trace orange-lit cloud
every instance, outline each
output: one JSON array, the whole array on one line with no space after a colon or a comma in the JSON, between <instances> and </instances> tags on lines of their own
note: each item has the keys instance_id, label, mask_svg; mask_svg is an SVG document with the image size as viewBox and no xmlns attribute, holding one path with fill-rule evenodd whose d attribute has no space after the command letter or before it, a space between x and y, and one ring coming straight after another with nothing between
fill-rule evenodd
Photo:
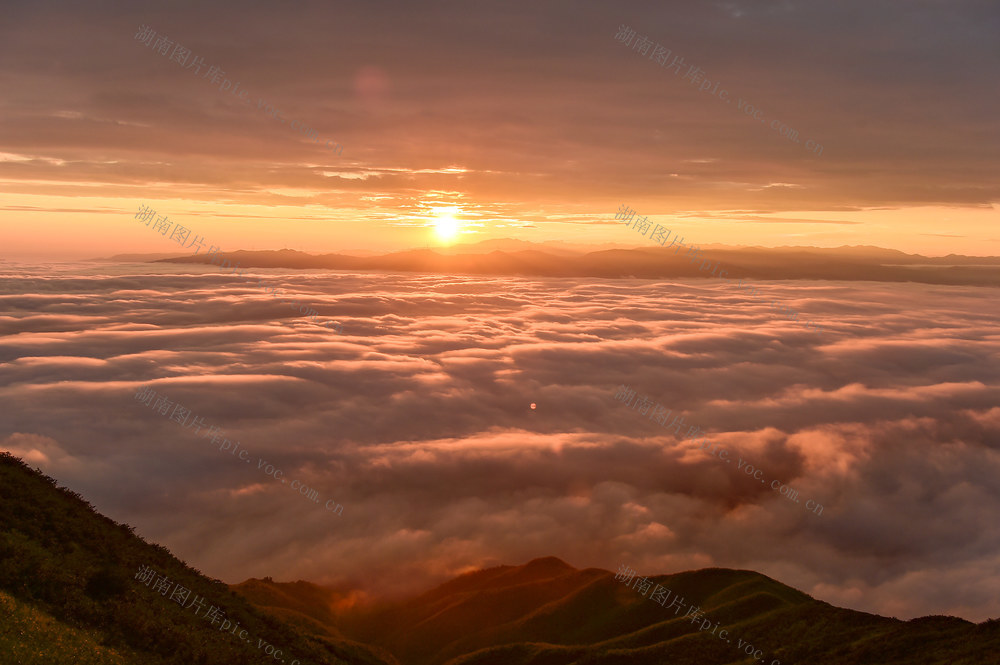
<instances>
[{"instance_id":1,"label":"orange-lit cloud","mask_svg":"<svg viewBox=\"0 0 1000 665\"><path fill-rule=\"evenodd\" d=\"M344 333L332 334L217 269L159 264L92 268L87 276L56 265L0 272L0 369L0 440L117 520L125 520L207 572L233 582L264 575L352 586L377 594L419 590L467 568L555 555L585 566L613 567L621 558L658 573L708 565L757 569L832 602L905 617L952 612L977 620L998 614L999 587L989 574L1000 537L995 477L1000 473L997 318L989 288L906 284L777 283L766 286L778 298L801 299L830 332L818 336L719 283L696 280L587 280L260 272L295 297L344 322ZM246 449L347 508L337 518L272 482L259 486L258 473L135 401L132 394L145 384L189 408ZM825 507L819 517L613 400L616 385L627 383L703 429L711 439ZM940 573L950 584L924 584Z\"/></svg>"}]
</instances>

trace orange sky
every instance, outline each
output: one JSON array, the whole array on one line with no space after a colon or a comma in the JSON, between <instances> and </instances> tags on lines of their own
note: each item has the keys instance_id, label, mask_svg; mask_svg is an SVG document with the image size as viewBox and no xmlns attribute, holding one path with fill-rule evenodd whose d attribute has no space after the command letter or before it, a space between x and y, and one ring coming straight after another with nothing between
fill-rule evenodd
<instances>
[{"instance_id":1,"label":"orange sky","mask_svg":"<svg viewBox=\"0 0 1000 665\"><path fill-rule=\"evenodd\" d=\"M0 118L0 255L9 258L84 258L128 252L174 252L177 245L132 220L143 203L225 250L293 247L314 253L358 249L386 251L438 244L436 209L455 207L462 242L507 237L533 241L642 244L612 218L622 202L698 244L780 245L875 245L926 254L1000 254L997 101L996 81L995 8L970 0L965 11L919 1L898 12L848 2L836 10L810 3L635 3L617 8L593 1L535 6L383 3L380 7L337 7L309 1L294 12L269 6L109 10L68 5L55 13L16 3L0 29L3 90ZM676 73L615 36L622 23L685 60ZM824 146L819 156L780 136L769 124L781 121ZM728 91L732 104L694 87L684 77L692 67ZM212 65L249 95L245 101L204 77ZM179 43L205 62L197 71L169 58ZM136 40L139 24L147 24L169 44ZM319 144L290 127L293 120L317 129ZM755 105L763 123L736 109L740 99ZM340 155L322 145L329 139L344 146ZM266 113L267 105L279 110L284 122Z\"/></svg>"}]
</instances>

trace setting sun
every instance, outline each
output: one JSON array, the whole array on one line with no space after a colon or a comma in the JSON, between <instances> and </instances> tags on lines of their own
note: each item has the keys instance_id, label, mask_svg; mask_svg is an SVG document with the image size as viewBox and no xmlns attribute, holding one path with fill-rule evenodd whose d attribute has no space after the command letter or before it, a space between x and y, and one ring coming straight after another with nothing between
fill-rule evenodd
<instances>
[{"instance_id":1,"label":"setting sun","mask_svg":"<svg viewBox=\"0 0 1000 665\"><path fill-rule=\"evenodd\" d=\"M437 220L435 224L435 229L438 236L442 241L452 241L459 232L460 225L455 216L458 211L457 207L448 207L446 208L439 208L435 210L437 216Z\"/></svg>"}]
</instances>

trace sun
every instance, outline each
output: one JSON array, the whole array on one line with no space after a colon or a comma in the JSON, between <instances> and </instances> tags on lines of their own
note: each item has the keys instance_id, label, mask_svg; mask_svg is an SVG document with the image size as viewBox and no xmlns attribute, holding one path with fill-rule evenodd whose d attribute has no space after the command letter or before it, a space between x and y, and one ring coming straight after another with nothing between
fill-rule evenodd
<instances>
[{"instance_id":1,"label":"sun","mask_svg":"<svg viewBox=\"0 0 1000 665\"><path fill-rule=\"evenodd\" d=\"M447 207L443 208L436 208L435 211L437 218L435 225L435 231L440 240L447 242L453 241L460 230L460 224L455 216L458 212L458 207Z\"/></svg>"}]
</instances>

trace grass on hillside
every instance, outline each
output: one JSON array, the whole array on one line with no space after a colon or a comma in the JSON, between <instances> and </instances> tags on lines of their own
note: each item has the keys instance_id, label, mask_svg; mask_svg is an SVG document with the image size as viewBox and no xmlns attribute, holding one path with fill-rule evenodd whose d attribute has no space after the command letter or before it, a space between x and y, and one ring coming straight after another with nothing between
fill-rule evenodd
<instances>
[{"instance_id":1,"label":"grass on hillside","mask_svg":"<svg viewBox=\"0 0 1000 665\"><path fill-rule=\"evenodd\" d=\"M7 593L0 591L0 652L0 660L6 665L135 665L152 663L134 652L102 646L99 641L100 631L82 630L67 626L38 609L19 601Z\"/></svg>"}]
</instances>

